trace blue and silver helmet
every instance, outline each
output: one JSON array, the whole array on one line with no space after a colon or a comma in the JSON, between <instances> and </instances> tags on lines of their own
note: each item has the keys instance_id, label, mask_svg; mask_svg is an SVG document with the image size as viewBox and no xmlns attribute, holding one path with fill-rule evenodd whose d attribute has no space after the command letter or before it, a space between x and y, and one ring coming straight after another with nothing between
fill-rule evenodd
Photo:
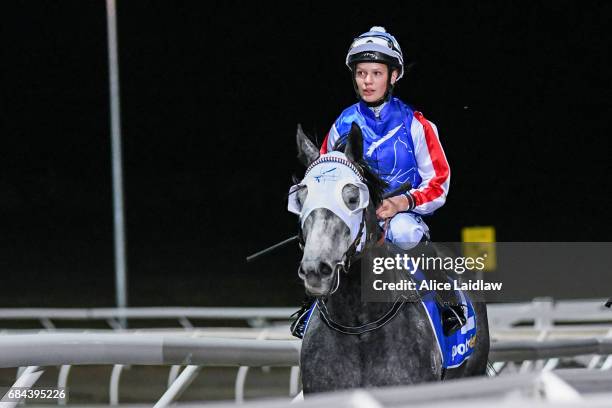
<instances>
[{"instance_id":1,"label":"blue and silver helmet","mask_svg":"<svg viewBox=\"0 0 612 408\"><path fill-rule=\"evenodd\" d=\"M360 62L375 62L384 63L388 65L392 68L398 69L399 73L397 80L401 79L404 73L404 63L402 51L397 40L382 27L378 26L374 26L369 31L362 34L353 40L346 57L346 64L352 72L356 64Z\"/></svg>"}]
</instances>

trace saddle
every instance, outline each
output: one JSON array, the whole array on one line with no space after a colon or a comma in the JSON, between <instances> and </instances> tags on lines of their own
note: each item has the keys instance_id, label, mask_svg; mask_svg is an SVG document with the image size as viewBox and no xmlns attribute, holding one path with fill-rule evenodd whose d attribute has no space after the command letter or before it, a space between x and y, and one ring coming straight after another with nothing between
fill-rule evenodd
<instances>
[{"instance_id":1,"label":"saddle","mask_svg":"<svg viewBox=\"0 0 612 408\"><path fill-rule=\"evenodd\" d=\"M450 289L452 290L437 290L432 295L440 311L440 315L442 322L443 331L446 336L450 335L466 324L467 320L466 309L459 295L459 291ZM428 236L424 236L420 243L414 248L407 250L403 250L396 245L390 242L386 242L386 244L392 254L407 254L413 258L421 256L432 258L443 256L437 246L432 243ZM440 282L453 281L446 272L434 269L418 269L421 273L421 281L426 279Z\"/></svg>"}]
</instances>

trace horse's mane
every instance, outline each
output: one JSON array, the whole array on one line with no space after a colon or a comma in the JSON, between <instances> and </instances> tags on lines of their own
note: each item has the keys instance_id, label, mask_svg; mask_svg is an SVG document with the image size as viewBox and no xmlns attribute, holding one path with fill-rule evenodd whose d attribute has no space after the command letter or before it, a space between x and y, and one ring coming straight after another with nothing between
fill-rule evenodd
<instances>
[{"instance_id":1,"label":"horse's mane","mask_svg":"<svg viewBox=\"0 0 612 408\"><path fill-rule=\"evenodd\" d=\"M375 172L373 172L369 165L362 156L357 162L353 161L353 164L357 167L364 179L364 183L368 187L370 198L370 200L376 209L382 203L384 192L388 185L385 181L378 176ZM346 138L340 138L335 144L333 150L342 152L344 153L346 145Z\"/></svg>"}]
</instances>

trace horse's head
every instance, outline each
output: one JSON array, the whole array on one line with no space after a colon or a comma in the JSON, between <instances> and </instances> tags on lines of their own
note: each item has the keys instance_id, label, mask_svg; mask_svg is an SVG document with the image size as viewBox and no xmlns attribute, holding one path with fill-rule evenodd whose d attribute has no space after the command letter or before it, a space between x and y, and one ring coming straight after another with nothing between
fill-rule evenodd
<instances>
[{"instance_id":1,"label":"horse's head","mask_svg":"<svg viewBox=\"0 0 612 408\"><path fill-rule=\"evenodd\" d=\"M300 216L299 220L303 247L303 255L298 272L299 277L303 279L307 292L316 296L324 295L333 290L338 273L337 268L342 268L354 252L359 250L365 243L366 239L365 213L372 201L371 192L367 185L371 180L364 179L364 173L371 174L368 170L364 171L362 134L358 125L354 124L346 141L344 152L336 151L320 156L317 147L308 139L299 125L297 133L298 157L307 167L304 179L290 188L288 210ZM380 195L377 191L374 201L380 201Z\"/></svg>"}]
</instances>

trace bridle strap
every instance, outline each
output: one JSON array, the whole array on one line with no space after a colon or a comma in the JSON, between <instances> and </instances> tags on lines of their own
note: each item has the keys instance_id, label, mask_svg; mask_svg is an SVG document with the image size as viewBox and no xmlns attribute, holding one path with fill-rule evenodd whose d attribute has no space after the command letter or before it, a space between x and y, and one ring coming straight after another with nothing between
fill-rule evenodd
<instances>
[{"instance_id":1,"label":"bridle strap","mask_svg":"<svg viewBox=\"0 0 612 408\"><path fill-rule=\"evenodd\" d=\"M406 297L401 294L394 302L390 309L381 317L371 322L358 326L347 326L337 322L332 319L325 303L324 296L316 300L319 309L321 318L331 329L344 334L353 335L357 335L376 330L382 327L391 321L399 312L407 301ZM344 273L348 273L351 263L355 258L356 249L361 239L365 222L365 209L364 211L358 234L356 238L346 251L341 261L337 263L334 269L334 275L335 285L325 297L334 293L338 288L340 284L340 275L339 270L343 269ZM383 234L383 241L385 235L388 219Z\"/></svg>"},{"instance_id":2,"label":"bridle strap","mask_svg":"<svg viewBox=\"0 0 612 408\"><path fill-rule=\"evenodd\" d=\"M347 326L334 321L331 317L327 308L323 297L316 300L322 320L332 329L344 334L355 335L361 334L381 328L392 320L409 300L405 295L400 295L395 300L393 304L387 312L381 317L371 322L369 322L359 326ZM418 289L416 292L416 299L423 301L419 290ZM409 279L414 282L413 276L409 275Z\"/></svg>"},{"instance_id":3,"label":"bridle strap","mask_svg":"<svg viewBox=\"0 0 612 408\"><path fill-rule=\"evenodd\" d=\"M391 308L381 317L371 322L358 326L347 326L336 322L330 317L329 312L322 298L317 299L317 305L322 319L330 328L343 334L356 335L379 329L391 321L399 312L406 302L406 298L403 296L399 296L394 302Z\"/></svg>"},{"instance_id":4,"label":"bridle strap","mask_svg":"<svg viewBox=\"0 0 612 408\"><path fill-rule=\"evenodd\" d=\"M380 246L379 247L383 245L385 241L388 228L390 221L390 220L391 219L387 218L384 223L381 235L376 244L376 246Z\"/></svg>"},{"instance_id":5,"label":"bridle strap","mask_svg":"<svg viewBox=\"0 0 612 408\"><path fill-rule=\"evenodd\" d=\"M334 286L331 289L326 295L326 297L336 292L339 287L340 283L340 275L339 271L341 270L345 273L348 274L351 264L356 258L357 247L361 241L365 224L365 208L362 212L362 220L356 237L347 250L343 255L340 261L335 265L332 278L335 282Z\"/></svg>"}]
</instances>

